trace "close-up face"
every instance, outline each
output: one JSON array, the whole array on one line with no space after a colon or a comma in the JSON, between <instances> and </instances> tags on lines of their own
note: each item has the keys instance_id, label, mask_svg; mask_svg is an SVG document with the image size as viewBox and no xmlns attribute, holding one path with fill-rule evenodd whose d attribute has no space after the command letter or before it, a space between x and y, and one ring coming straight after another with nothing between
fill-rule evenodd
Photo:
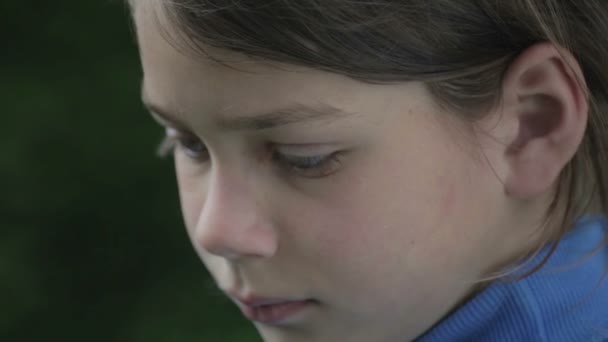
<instances>
[{"instance_id":1,"label":"close-up face","mask_svg":"<svg viewBox=\"0 0 608 342\"><path fill-rule=\"evenodd\" d=\"M476 148L492 156L492 139L480 138L474 143L468 130L454 123L455 115L440 108L422 83L415 82L384 85L373 85L310 68L259 62L225 51L208 48L214 56L237 68L221 65L205 57L176 48L162 31L178 31L167 24L150 2L141 2L134 10L144 75L143 86L144 101L157 121L166 128L169 139L177 141L174 154L183 215L190 240L218 286L244 311L266 341L406 341L422 334L464 299L487 270L508 259L519 239L501 181Z\"/></svg>"}]
</instances>

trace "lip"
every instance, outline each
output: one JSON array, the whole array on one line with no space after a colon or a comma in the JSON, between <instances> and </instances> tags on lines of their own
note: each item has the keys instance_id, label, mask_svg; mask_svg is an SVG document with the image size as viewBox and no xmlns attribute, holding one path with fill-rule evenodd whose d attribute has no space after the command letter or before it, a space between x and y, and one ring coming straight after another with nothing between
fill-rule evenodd
<instances>
[{"instance_id":1,"label":"lip","mask_svg":"<svg viewBox=\"0 0 608 342\"><path fill-rule=\"evenodd\" d=\"M313 299L299 299L277 298L260 297L251 295L246 297L230 296L235 300L244 316L248 319L255 322L273 325L293 323L306 311L319 302Z\"/></svg>"}]
</instances>

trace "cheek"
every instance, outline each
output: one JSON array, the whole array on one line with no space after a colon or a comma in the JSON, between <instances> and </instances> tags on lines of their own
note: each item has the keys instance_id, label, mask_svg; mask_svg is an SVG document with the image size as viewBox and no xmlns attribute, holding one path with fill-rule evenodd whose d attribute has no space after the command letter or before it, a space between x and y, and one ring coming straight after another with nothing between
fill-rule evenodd
<instances>
[{"instance_id":1,"label":"cheek","mask_svg":"<svg viewBox=\"0 0 608 342\"><path fill-rule=\"evenodd\" d=\"M191 233L195 228L204 205L205 201L207 187L204 175L200 169L192 165L189 165L187 161L183 160L184 156L176 154L175 158L175 167L177 179L182 215L188 232Z\"/></svg>"},{"instance_id":2,"label":"cheek","mask_svg":"<svg viewBox=\"0 0 608 342\"><path fill-rule=\"evenodd\" d=\"M453 151L436 142L428 142L423 152L411 150L394 151L358 170L359 178L354 174L344 178L350 182L337 183L332 193L339 193L331 202L319 207L317 215L309 217L308 233L311 237L311 244L317 248L316 254L328 261L324 267L335 269L325 271L342 278L333 281L370 286L378 279L383 279L383 283L392 283L399 288L418 287L414 291L424 292L428 283L448 280L459 272L468 273L467 263L476 250L480 218L484 211L484 200L482 192L477 192L468 185L472 175L468 158L464 152Z\"/></svg>"}]
</instances>

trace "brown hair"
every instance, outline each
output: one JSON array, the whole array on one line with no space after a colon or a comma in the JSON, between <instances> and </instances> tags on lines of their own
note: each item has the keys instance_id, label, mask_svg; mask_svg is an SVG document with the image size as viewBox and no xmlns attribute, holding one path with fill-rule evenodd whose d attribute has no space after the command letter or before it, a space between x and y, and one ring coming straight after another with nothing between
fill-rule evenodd
<instances>
[{"instance_id":1,"label":"brown hair","mask_svg":"<svg viewBox=\"0 0 608 342\"><path fill-rule=\"evenodd\" d=\"M608 2L571 0L514 0L506 1L484 0L471 1L439 0L172 0L163 2L170 21L180 29L181 36L190 47L204 53L204 45L238 52L251 58L310 67L344 75L364 82L381 83L412 81L423 81L440 104L455 111L470 121L477 119L498 103L503 74L513 59L526 48L538 42L550 42L572 53L580 64L587 84L590 108L588 127L579 151L561 173L555 197L547 212L540 249L551 244L551 253L563 235L572 228L575 220L592 212L608 214L608 67L605 63L608 56Z\"/></svg>"}]
</instances>

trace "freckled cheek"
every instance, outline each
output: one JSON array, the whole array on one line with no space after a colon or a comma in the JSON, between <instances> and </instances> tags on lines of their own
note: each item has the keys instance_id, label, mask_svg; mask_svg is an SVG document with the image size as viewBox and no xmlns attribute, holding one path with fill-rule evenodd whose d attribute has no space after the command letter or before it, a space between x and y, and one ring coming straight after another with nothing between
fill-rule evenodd
<instances>
[{"instance_id":1,"label":"freckled cheek","mask_svg":"<svg viewBox=\"0 0 608 342\"><path fill-rule=\"evenodd\" d=\"M324 217L325 221L320 223L315 240L319 242L319 247L326 257L332 255L341 259L358 260L358 267L379 262L387 258L398 259L399 263L410 262L410 258L416 259L421 249L436 249L435 236L441 229L454 207L454 194L451 188L436 188L426 185L419 187L417 182L408 182L397 177L389 177L398 182L374 182L372 189L361 188L349 193L339 207L334 207L323 215L319 215L310 222L318 221ZM426 184L437 184L433 182L422 182Z\"/></svg>"},{"instance_id":2,"label":"freckled cheek","mask_svg":"<svg viewBox=\"0 0 608 342\"><path fill-rule=\"evenodd\" d=\"M326 257L338 256L343 257L364 252L363 246L367 245L363 242L368 239L364 236L366 230L360 224L360 222L354 222L342 219L333 221L329 220L317 225L317 227L321 227L312 238L320 253Z\"/></svg>"},{"instance_id":3,"label":"freckled cheek","mask_svg":"<svg viewBox=\"0 0 608 342\"><path fill-rule=\"evenodd\" d=\"M349 265L357 264L356 259L369 259L372 254L380 252L383 248L379 244L386 243L386 223L367 208L355 206L342 206L329 209L319 209L314 216L308 217L307 221L306 230L301 233L306 234L317 255L323 259L337 261L345 267Z\"/></svg>"},{"instance_id":4,"label":"freckled cheek","mask_svg":"<svg viewBox=\"0 0 608 342\"><path fill-rule=\"evenodd\" d=\"M387 217L385 209L388 198L378 195L374 190L367 187L365 182L351 183L339 187L339 191L334 191L340 195L321 204L317 203L310 204L312 209L307 211L312 214L301 218L301 222L305 222L305 229L300 233L307 236L310 244L316 249L316 254L328 260L335 260L344 264L349 264L358 259L368 259L371 254L378 253L381 248L378 244L386 243L387 223L395 218Z\"/></svg>"}]
</instances>

